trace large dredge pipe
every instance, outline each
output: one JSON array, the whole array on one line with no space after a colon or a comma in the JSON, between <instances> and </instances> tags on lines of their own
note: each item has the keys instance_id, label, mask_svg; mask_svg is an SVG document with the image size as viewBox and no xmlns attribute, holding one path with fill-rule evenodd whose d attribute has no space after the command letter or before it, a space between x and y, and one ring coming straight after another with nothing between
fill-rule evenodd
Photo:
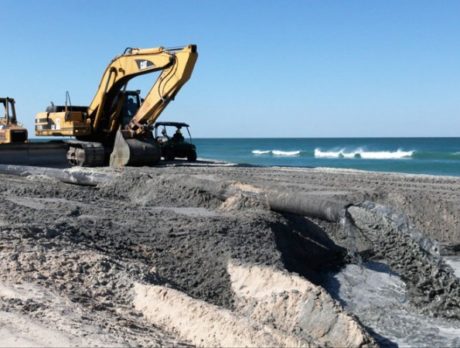
<instances>
[{"instance_id":1,"label":"large dredge pipe","mask_svg":"<svg viewBox=\"0 0 460 348\"><path fill-rule=\"evenodd\" d=\"M317 218L331 222L340 222L341 218L345 216L345 211L348 204L344 202L320 199L316 197L310 197L304 194L299 194L291 192L284 192L270 191L266 193L268 201L271 210L279 212L295 214L303 216L308 216L313 218Z\"/></svg>"},{"instance_id":2,"label":"large dredge pipe","mask_svg":"<svg viewBox=\"0 0 460 348\"><path fill-rule=\"evenodd\" d=\"M220 199L225 200L234 195L241 192L251 195L256 195L261 199L265 200L271 210L283 213L288 213L317 218L331 222L340 222L342 217L344 217L346 208L349 204L348 202L321 199L318 196L308 195L304 193L286 192L282 192L274 190L264 190L248 185L232 182L224 182L207 178L192 176L181 176L174 176L174 182L179 182L189 187L198 187L203 190L212 194Z\"/></svg>"}]
</instances>

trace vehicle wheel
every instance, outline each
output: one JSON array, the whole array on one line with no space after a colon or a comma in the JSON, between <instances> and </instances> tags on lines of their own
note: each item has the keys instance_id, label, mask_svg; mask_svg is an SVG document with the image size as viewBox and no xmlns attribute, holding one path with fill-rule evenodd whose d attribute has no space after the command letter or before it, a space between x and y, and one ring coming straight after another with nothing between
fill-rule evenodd
<instances>
[{"instance_id":1,"label":"vehicle wheel","mask_svg":"<svg viewBox=\"0 0 460 348\"><path fill-rule=\"evenodd\" d=\"M192 151L188 154L187 159L187 160L192 162L196 161L197 157L196 151Z\"/></svg>"}]
</instances>

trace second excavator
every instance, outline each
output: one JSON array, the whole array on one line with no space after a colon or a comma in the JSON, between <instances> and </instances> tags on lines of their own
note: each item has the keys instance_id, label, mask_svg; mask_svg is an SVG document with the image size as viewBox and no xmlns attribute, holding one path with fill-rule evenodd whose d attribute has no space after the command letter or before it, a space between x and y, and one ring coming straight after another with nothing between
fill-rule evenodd
<instances>
[{"instance_id":1,"label":"second excavator","mask_svg":"<svg viewBox=\"0 0 460 348\"><path fill-rule=\"evenodd\" d=\"M52 105L44 112L38 113L35 118L35 135L40 136L73 136L75 140L68 141L67 161L72 165L85 166L103 166L109 164L114 167L152 165L160 161L160 150L152 134L152 126L169 102L173 100L181 88L190 78L198 56L196 45L190 45L180 48L151 48L147 49L129 48L121 55L114 58L105 70L94 99L89 106L71 106L70 98L66 98L66 104L60 106ZM132 78L155 72L160 72L153 86L144 99L140 98L139 91L127 91L127 84Z\"/></svg>"}]
</instances>

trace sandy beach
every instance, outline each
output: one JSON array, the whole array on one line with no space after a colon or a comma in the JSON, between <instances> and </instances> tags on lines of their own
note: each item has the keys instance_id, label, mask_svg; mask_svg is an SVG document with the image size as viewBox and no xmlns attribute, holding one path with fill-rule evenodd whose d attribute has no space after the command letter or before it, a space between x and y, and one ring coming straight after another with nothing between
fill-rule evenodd
<instances>
[{"instance_id":1,"label":"sandy beach","mask_svg":"<svg viewBox=\"0 0 460 348\"><path fill-rule=\"evenodd\" d=\"M378 322L366 315L370 307L354 311L350 304L358 300L346 297L342 292L347 286L342 276L348 274L348 279L371 270L371 262L379 262L379 274L392 276L393 290L398 286L408 299L403 305L411 320L426 323L437 330L430 338L434 344L459 344L460 320L454 306L460 302L459 281L449 267L439 266L444 278L425 281L434 288L448 280L451 291L433 294L443 300L445 311L422 299L431 290L422 287L411 275L420 271L401 254L419 247L410 258L418 262L418 255L432 267L440 258L423 249L428 240L438 242L437 254L450 257L454 266L460 247L460 178L450 177L365 172L356 170L250 167L204 162L193 165L169 165L152 168L127 168L116 171L106 168L85 170L87 176L107 176L94 185L71 185L45 175L0 175L0 261L0 346L130 346L134 345L251 346L371 346L401 343L404 332L397 321L386 320L380 331ZM368 211L384 206L406 216L411 233L403 235L402 242L393 235L381 240L373 235L347 233L342 223L275 211L266 192L292 193L314 202L338 202L345 207L356 207L355 226L363 226L358 218L364 202L373 202ZM381 299L392 297L377 290L383 285L362 280L351 289L375 286L374 296ZM379 221L368 229L378 231L391 230ZM219 189L210 190L193 182L210 183ZM349 274L358 263L357 273ZM415 337L408 345L417 345Z\"/></svg>"}]
</instances>

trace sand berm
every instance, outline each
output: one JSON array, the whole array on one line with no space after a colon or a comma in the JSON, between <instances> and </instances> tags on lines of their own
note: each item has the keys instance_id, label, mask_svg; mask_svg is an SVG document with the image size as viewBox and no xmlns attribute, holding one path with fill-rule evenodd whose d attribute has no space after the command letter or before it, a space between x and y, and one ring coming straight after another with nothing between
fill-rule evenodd
<instances>
[{"instance_id":1,"label":"sand berm","mask_svg":"<svg viewBox=\"0 0 460 348\"><path fill-rule=\"evenodd\" d=\"M356 316L349 313L319 285L323 273L332 272L348 262L353 252L364 255L368 252L359 241L351 241L339 224L271 211L257 192L268 190L300 192L319 199L331 199L354 203L369 201L387 205L404 212L418 229L439 242L444 253L457 251L460 234L460 178L389 174L327 169L255 168L204 164L135 168L116 171L107 168L86 170L87 175L107 175L111 179L87 186L67 184L46 175L0 176L0 262L0 346L150 346L154 345L217 346L377 346L377 341ZM245 189L225 200L199 187L184 185L180 178L185 175L196 178L243 185Z\"/></svg>"}]
</instances>

